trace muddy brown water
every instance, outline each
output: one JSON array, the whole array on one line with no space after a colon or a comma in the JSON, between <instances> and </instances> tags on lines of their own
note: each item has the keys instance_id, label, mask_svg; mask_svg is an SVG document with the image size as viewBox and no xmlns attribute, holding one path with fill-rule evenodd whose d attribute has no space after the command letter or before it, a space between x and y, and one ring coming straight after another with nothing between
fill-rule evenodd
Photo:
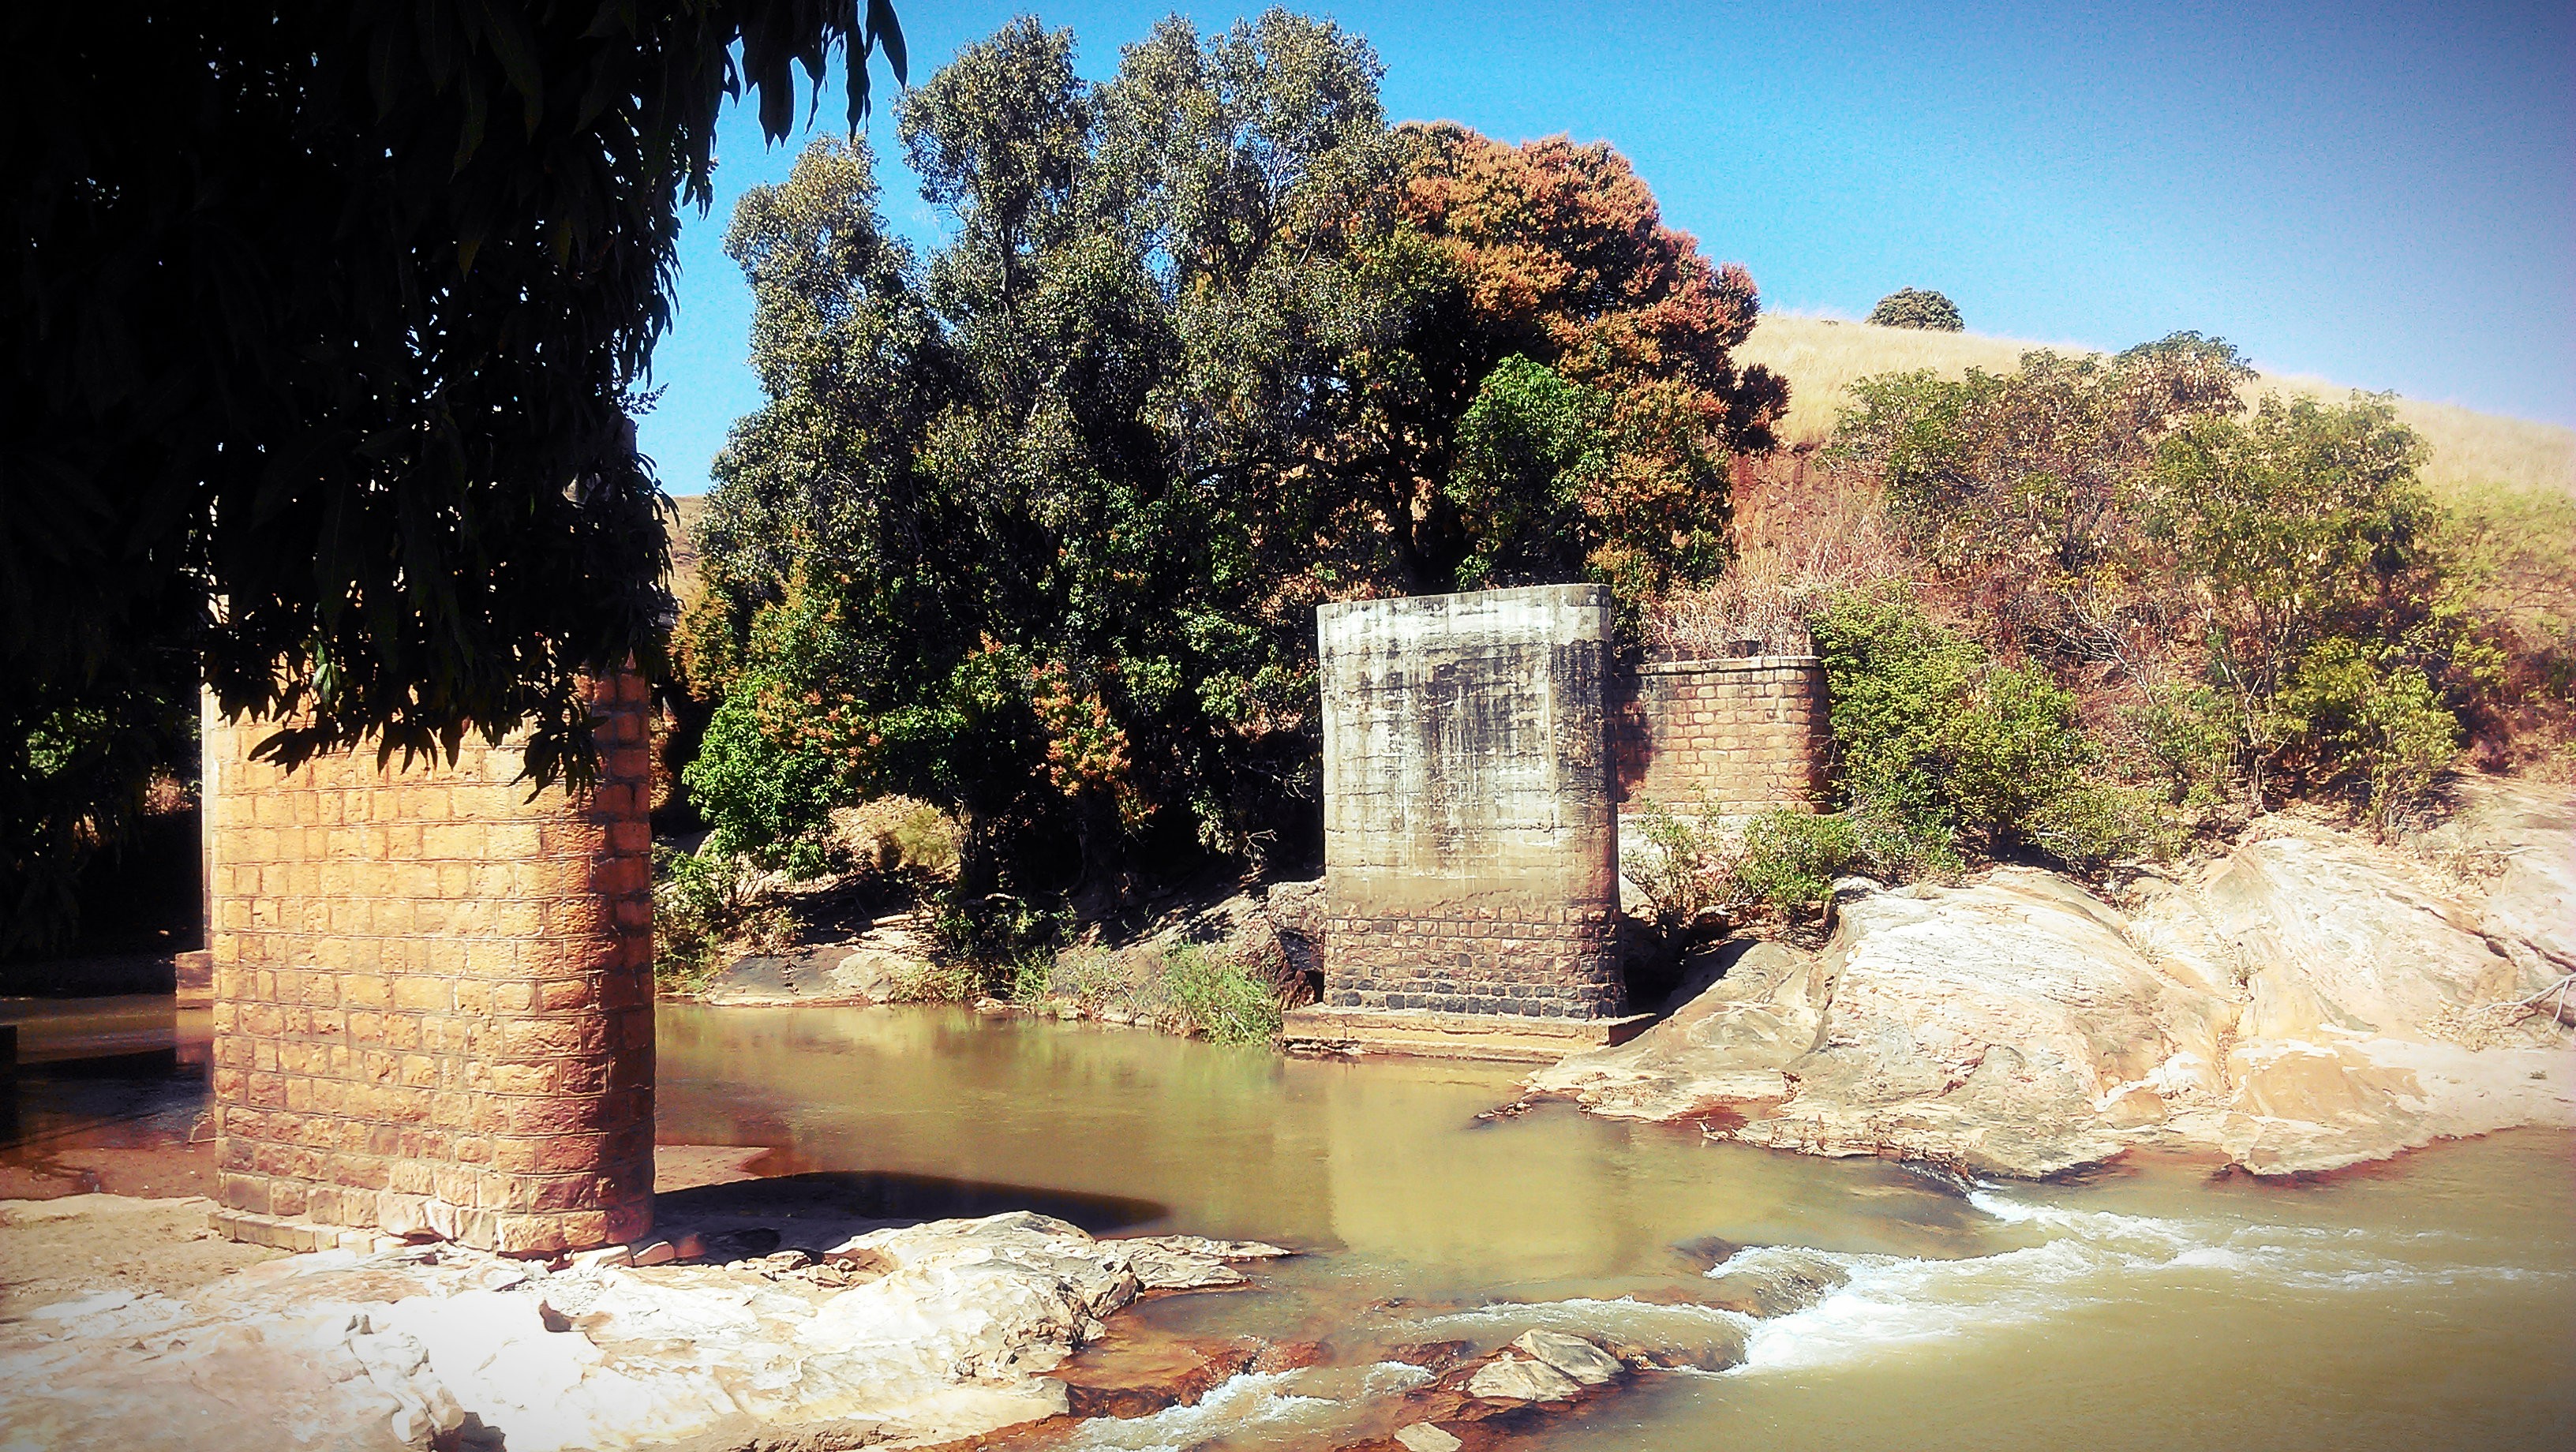
<instances>
[{"instance_id":1,"label":"muddy brown water","mask_svg":"<svg viewBox=\"0 0 2576 1452\"><path fill-rule=\"evenodd\" d=\"M1534 1325L1663 1346L1746 1340L1746 1360L1730 1372L1657 1374L1515 1444L1536 1448L2080 1448L2561 1449L2576 1445L2576 1135L2531 1130L2432 1148L2381 1167L2285 1186L2176 1163L2125 1167L2076 1185L1953 1184L1882 1161L1826 1161L1709 1142L1689 1128L1589 1120L1560 1105L1480 1120L1515 1094L1514 1067L1394 1060L1320 1063L1106 1027L984 1019L949 1009L728 1009L660 1008L659 1131L664 1143L760 1146L781 1187L895 1217L1036 1208L1104 1233L1186 1232L1277 1241L1311 1253L1256 1269L1246 1290L1154 1300L1123 1315L1164 1331L1328 1342L1325 1366L1228 1381L1197 1406L1077 1429L1076 1447L1316 1447L1343 1441L1412 1374L1381 1359L1402 1344L1462 1339L1489 1348ZM185 1131L202 1099L202 1012L171 1021L166 998L12 1010L28 1060L12 1102L14 1154L72 1141L132 1143ZM1749 1285L1792 1289L1782 1313L1757 1319L1707 1304Z\"/></svg>"},{"instance_id":2,"label":"muddy brown water","mask_svg":"<svg viewBox=\"0 0 2576 1452\"><path fill-rule=\"evenodd\" d=\"M773 1145L778 1169L845 1176L868 1193L1038 1206L1102 1231L1183 1232L1274 1240L1316 1253L1257 1271L1253 1290L1156 1302L1135 1312L1193 1332L1496 1343L1531 1325L1636 1338L1686 1339L1696 1321L1750 1326L1749 1360L1734 1372L1658 1376L1526 1441L1531 1448L2383 1448L2576 1446L2576 1136L2533 1130L2433 1148L2382 1168L2282 1186L2178 1164L2125 1169L2080 1185L1953 1186L1885 1162L1824 1160L1708 1142L1692 1129L1591 1120L1558 1105L1495 1121L1476 1116L1514 1097L1515 1068L1402 1060L1310 1062L1115 1028L988 1020L940 1009L663 1009L658 1071L663 1139ZM1196 1407L1087 1428L1077 1444L1106 1447L1327 1445L1357 1376L1242 1377ZM1813 1304L1760 1322L1676 1302L1709 1295L1715 1266L1745 1276L1818 1263L1846 1280Z\"/></svg>"}]
</instances>

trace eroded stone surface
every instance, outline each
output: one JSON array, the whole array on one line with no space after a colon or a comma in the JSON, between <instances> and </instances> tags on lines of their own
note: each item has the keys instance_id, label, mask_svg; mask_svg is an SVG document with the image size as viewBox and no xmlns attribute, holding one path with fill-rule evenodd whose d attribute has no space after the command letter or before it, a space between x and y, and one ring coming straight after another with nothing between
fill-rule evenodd
<instances>
[{"instance_id":1,"label":"eroded stone surface","mask_svg":"<svg viewBox=\"0 0 2576 1452\"><path fill-rule=\"evenodd\" d=\"M1822 953L1756 944L1668 1020L1625 1046L1572 1056L1530 1081L1606 1115L1697 1122L1713 1135L1825 1154L1894 1153L2028 1177L2099 1162L2140 1144L2214 1150L2261 1174L2331 1169L2445 1138L2519 1125L2576 1123L2576 1049L2554 1020L2496 1010L2557 980L2564 904L2576 900L2576 805L2522 791L2490 793L2409 852L2290 818L2266 819L2235 850L2198 870L2147 883L2126 913L2054 873L2005 867L1968 886L1850 894ZM2482 870L2435 870L2454 858L2484 861Z\"/></svg>"},{"instance_id":2,"label":"eroded stone surface","mask_svg":"<svg viewBox=\"0 0 2576 1452\"><path fill-rule=\"evenodd\" d=\"M820 1263L779 1255L727 1265L621 1266L594 1260L561 1271L446 1246L368 1255L327 1251L268 1262L180 1296L114 1291L42 1308L0 1329L0 1369L13 1391L0 1408L0 1444L171 1449L240 1445L361 1449L425 1445L434 1433L496 1429L514 1452L655 1446L723 1429L836 1423L874 1440L960 1438L1067 1410L1065 1384L1044 1376L1141 1291L1137 1260L1172 1266L1199 1259L1191 1241L1100 1241L1062 1220L1016 1213L868 1232Z\"/></svg>"}]
</instances>

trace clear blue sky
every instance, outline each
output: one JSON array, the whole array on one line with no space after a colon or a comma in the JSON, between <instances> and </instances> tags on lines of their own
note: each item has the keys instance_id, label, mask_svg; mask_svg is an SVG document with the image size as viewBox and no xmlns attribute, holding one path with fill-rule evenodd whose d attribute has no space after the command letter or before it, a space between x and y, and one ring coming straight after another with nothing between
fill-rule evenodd
<instances>
[{"instance_id":1,"label":"clear blue sky","mask_svg":"<svg viewBox=\"0 0 2576 1452\"><path fill-rule=\"evenodd\" d=\"M1340 4L1314 5L1378 47L1391 119L1454 119L1509 141L1559 133L1609 141L1632 159L1675 224L1715 257L1747 264L1769 309L1857 316L1899 285L1943 290L1978 331L2112 348L2190 327L2230 338L2266 369L2576 425L2576 5L2517 5L1566 5ZM749 187L782 179L800 142L768 150L740 107L720 127L717 208L684 229L677 323L655 358L664 397L641 433L672 493L698 492L732 421L762 401L746 362L750 294L720 245L733 200ZM898 0L917 80L1026 6ZM1098 79L1172 4L1077 3L1036 9L1045 24L1075 29L1083 73ZM927 244L941 226L900 165L883 67L872 133L894 225ZM1182 5L1206 31L1224 27L1242 10ZM837 91L818 125L842 125Z\"/></svg>"}]
</instances>

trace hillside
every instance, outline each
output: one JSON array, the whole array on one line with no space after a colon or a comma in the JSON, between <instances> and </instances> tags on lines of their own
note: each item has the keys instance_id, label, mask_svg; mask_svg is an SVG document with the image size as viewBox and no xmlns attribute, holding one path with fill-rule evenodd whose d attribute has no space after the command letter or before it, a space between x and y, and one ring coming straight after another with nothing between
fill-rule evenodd
<instances>
[{"instance_id":1,"label":"hillside","mask_svg":"<svg viewBox=\"0 0 2576 1452\"><path fill-rule=\"evenodd\" d=\"M697 557L695 546L696 527L703 514L707 496L703 494L671 496L677 515L665 521L670 537L672 581L675 588L684 590L694 582Z\"/></svg>"},{"instance_id":2,"label":"hillside","mask_svg":"<svg viewBox=\"0 0 2576 1452\"><path fill-rule=\"evenodd\" d=\"M1820 443L1829 432L1851 381L1874 373L1928 368L1955 378L1974 366L1996 373L2014 371L2023 352L2041 347L2073 353L2091 351L2074 345L2041 343L1975 334L1878 327L1797 315L1764 315L1737 361L1766 366L1790 380L1792 402L1781 438L1790 445ZM2452 405L2400 398L2399 417L2426 440L2432 453L2423 478L2438 493L2459 505L2489 503L2495 495L2576 499L2576 429L2487 414ZM2335 402L2349 396L2350 389L2309 377L2264 375L2248 387L2249 397L2268 391L2299 393Z\"/></svg>"}]
</instances>

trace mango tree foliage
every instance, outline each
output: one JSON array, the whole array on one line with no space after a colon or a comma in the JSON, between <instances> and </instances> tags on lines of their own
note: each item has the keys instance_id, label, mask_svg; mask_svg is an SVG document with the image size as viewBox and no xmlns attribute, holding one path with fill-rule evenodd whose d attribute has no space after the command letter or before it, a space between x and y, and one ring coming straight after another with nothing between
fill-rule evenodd
<instances>
[{"instance_id":1,"label":"mango tree foliage","mask_svg":"<svg viewBox=\"0 0 2576 1452\"><path fill-rule=\"evenodd\" d=\"M408 754L529 725L534 774L585 776L593 763L581 676L653 649L666 607L661 502L629 418L667 320L681 207L709 200L714 126L722 106L750 91L772 138L795 123L799 71L809 91L842 56L855 119L868 104L867 55L881 47L901 77L903 44L887 0L407 0L246 3L87 0L0 6L0 140L13 172L0 220L0 548L0 942L61 937L60 887L85 851L107 842L152 768L184 772L200 668L223 709L281 723L261 748L285 760L363 741Z\"/></svg>"}]
</instances>

